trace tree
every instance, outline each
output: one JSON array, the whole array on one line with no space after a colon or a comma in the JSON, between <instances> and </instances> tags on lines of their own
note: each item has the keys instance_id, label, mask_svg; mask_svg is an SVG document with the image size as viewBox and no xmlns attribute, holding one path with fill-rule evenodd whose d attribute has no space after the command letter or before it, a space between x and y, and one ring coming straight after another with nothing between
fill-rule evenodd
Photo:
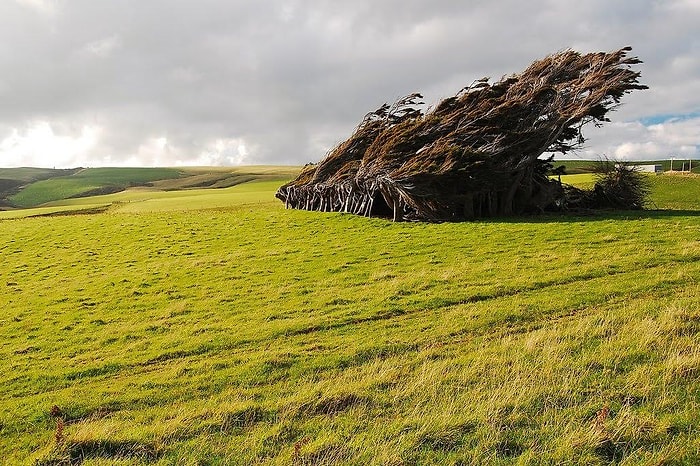
<instances>
[{"instance_id":1,"label":"tree","mask_svg":"<svg viewBox=\"0 0 700 466\"><path fill-rule=\"evenodd\" d=\"M582 127L589 123L598 125L608 121L607 114L617 106L625 93L648 87L639 83L640 73L630 68L642 61L628 55L630 47L616 51L583 54L573 51L564 51L534 62L523 72L490 84L486 78L476 81L453 96L443 100L431 111L424 113L419 109L421 94L412 94L366 115L351 136L332 150L319 164L306 167L297 178L281 187L275 195L289 207L309 210L349 212L365 216L385 215L397 220L454 220L542 211L565 203L566 192L558 181L549 179L550 160L540 159L545 152L567 153L584 143Z\"/></svg>"}]
</instances>

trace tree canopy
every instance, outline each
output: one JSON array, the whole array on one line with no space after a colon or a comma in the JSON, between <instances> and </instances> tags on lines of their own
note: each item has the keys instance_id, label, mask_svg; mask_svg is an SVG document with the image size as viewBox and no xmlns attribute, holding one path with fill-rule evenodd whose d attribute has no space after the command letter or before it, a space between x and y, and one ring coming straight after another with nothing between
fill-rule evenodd
<instances>
[{"instance_id":1,"label":"tree canopy","mask_svg":"<svg viewBox=\"0 0 700 466\"><path fill-rule=\"evenodd\" d=\"M545 152L566 153L585 143L581 128L589 123L599 125L608 121L608 113L616 107L626 93L648 87L639 83L640 73L631 67L642 62L628 55L632 48L626 47L616 51L583 54L569 49L534 62L524 71L491 84L487 78L479 79L426 112L421 111L422 95L415 93L367 114L350 137L329 152L320 163L307 166L296 179L281 187L276 195L288 207L307 210L348 212L365 216L378 215L389 216L396 220L454 220L542 211L567 204L566 191L559 182L548 177L549 162L541 157Z\"/></svg>"}]
</instances>

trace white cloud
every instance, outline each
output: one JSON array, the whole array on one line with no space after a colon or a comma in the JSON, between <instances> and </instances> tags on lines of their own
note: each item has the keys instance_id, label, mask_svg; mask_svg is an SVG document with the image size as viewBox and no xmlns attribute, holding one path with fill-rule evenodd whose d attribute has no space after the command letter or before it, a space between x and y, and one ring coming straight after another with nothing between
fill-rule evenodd
<instances>
[{"instance_id":1,"label":"white cloud","mask_svg":"<svg viewBox=\"0 0 700 466\"><path fill-rule=\"evenodd\" d=\"M622 160L653 160L668 159L672 157L687 157L700 158L700 116L689 118L674 118L662 123L645 126L640 122L612 123L600 129L590 132L592 144L577 153L581 158L594 159L604 156Z\"/></svg>"},{"instance_id":2,"label":"white cloud","mask_svg":"<svg viewBox=\"0 0 700 466\"><path fill-rule=\"evenodd\" d=\"M94 125L85 125L79 128L63 128L57 132L54 126L60 126L47 121L38 121L27 124L24 128L13 128L0 142L0 166L76 167L81 166L95 167L100 166L140 167L145 166L232 166L258 163L251 157L250 148L256 149L241 138L215 139L206 144L204 149L197 153L175 145L165 136L149 137L141 142L134 150L125 154L115 155L113 149L100 145L106 134L101 127Z\"/></svg>"},{"instance_id":3,"label":"white cloud","mask_svg":"<svg viewBox=\"0 0 700 466\"><path fill-rule=\"evenodd\" d=\"M171 154L176 151L168 143L167 137L162 136L158 137L153 137L146 140L139 146L135 154L132 154L129 161L137 166L160 166L167 165Z\"/></svg>"},{"instance_id":4,"label":"white cloud","mask_svg":"<svg viewBox=\"0 0 700 466\"><path fill-rule=\"evenodd\" d=\"M118 49L121 45L121 39L115 35L88 43L81 49L85 53L90 54L100 58L105 58L111 55L114 50Z\"/></svg>"},{"instance_id":5,"label":"white cloud","mask_svg":"<svg viewBox=\"0 0 700 466\"><path fill-rule=\"evenodd\" d=\"M650 141L644 142L626 142L615 147L613 157L614 160L633 160L661 158L666 158L662 156L662 149L656 142Z\"/></svg>"},{"instance_id":6,"label":"white cloud","mask_svg":"<svg viewBox=\"0 0 700 466\"><path fill-rule=\"evenodd\" d=\"M80 165L84 160L89 160L92 156L92 152L97 146L101 129L96 126L85 125L69 134L56 134L51 123L47 121L38 121L29 124L22 129L14 128L9 135L0 141L0 166L53 166L60 167Z\"/></svg>"},{"instance_id":7,"label":"white cloud","mask_svg":"<svg viewBox=\"0 0 700 466\"><path fill-rule=\"evenodd\" d=\"M181 166L232 166L243 165L252 163L249 152L249 148L244 140L240 138L231 138L227 139L218 139L209 143L205 149L194 158L186 158L177 160L175 164Z\"/></svg>"},{"instance_id":8,"label":"white cloud","mask_svg":"<svg viewBox=\"0 0 700 466\"><path fill-rule=\"evenodd\" d=\"M19 4L32 9L37 12L44 15L53 15L57 10L57 0L14 0Z\"/></svg>"},{"instance_id":9,"label":"white cloud","mask_svg":"<svg viewBox=\"0 0 700 466\"><path fill-rule=\"evenodd\" d=\"M121 161L111 156L102 159L102 165L123 166L232 166L250 164L254 163L249 154L249 149L244 140L239 138L219 139L212 141L205 145L205 149L198 153L192 153L182 147L176 146L166 137L150 137L140 144L136 150Z\"/></svg>"},{"instance_id":10,"label":"white cloud","mask_svg":"<svg viewBox=\"0 0 700 466\"><path fill-rule=\"evenodd\" d=\"M695 10L696 12L700 12L700 3L696 0L667 0L666 2L668 8L677 10L683 13L687 12L689 10Z\"/></svg>"}]
</instances>

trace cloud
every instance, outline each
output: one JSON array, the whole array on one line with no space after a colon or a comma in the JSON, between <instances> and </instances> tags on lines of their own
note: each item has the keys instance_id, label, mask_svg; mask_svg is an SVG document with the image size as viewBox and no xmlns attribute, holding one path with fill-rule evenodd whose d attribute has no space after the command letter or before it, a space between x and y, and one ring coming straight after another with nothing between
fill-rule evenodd
<instances>
[{"instance_id":1,"label":"cloud","mask_svg":"<svg viewBox=\"0 0 700 466\"><path fill-rule=\"evenodd\" d=\"M184 166L232 166L250 164L248 147L243 139L236 138L230 139L219 139L211 142L207 146L199 155L194 158L180 160L176 160L175 165Z\"/></svg>"},{"instance_id":2,"label":"cloud","mask_svg":"<svg viewBox=\"0 0 700 466\"><path fill-rule=\"evenodd\" d=\"M100 128L93 126L84 126L67 134L56 134L51 124L46 121L37 121L20 130L14 128L10 134L0 140L0 151L3 163L9 166L74 166L82 160L90 159L91 153L96 147L99 138Z\"/></svg>"},{"instance_id":3,"label":"cloud","mask_svg":"<svg viewBox=\"0 0 700 466\"><path fill-rule=\"evenodd\" d=\"M101 58L107 58L113 51L121 46L121 41L119 37L115 35L94 41L87 44L82 48L82 52Z\"/></svg>"},{"instance_id":4,"label":"cloud","mask_svg":"<svg viewBox=\"0 0 700 466\"><path fill-rule=\"evenodd\" d=\"M29 8L40 14L47 15L51 15L57 12L57 4L56 0L14 0L19 4Z\"/></svg>"},{"instance_id":5,"label":"cloud","mask_svg":"<svg viewBox=\"0 0 700 466\"><path fill-rule=\"evenodd\" d=\"M630 94L612 118L619 123L651 122L656 115L688 114L700 110L700 40L697 35L700 13L696 2L648 0L561 2L551 0L474 2L403 0L336 2L309 0L259 2L255 1L107 0L72 0L68 2L26 0L0 4L0 129L25 136L35 122L44 120L58 135L80 139L83 127L100 127L99 136L82 157L56 158L47 146L44 157L18 159L16 153L0 152L0 165L72 163L150 164L205 163L303 163L319 160L335 144L348 137L364 114L407 93L422 91L430 105L484 76L498 77L524 69L534 59L570 47L583 51L610 50L630 44L645 63L639 66L649 90ZM669 132L663 138L650 129L633 131L616 126L605 133L591 130L588 151L613 153L624 144L641 144L621 152L651 153L688 150L674 144ZM166 137L167 146L159 150L155 141ZM666 132L678 127L664 121Z\"/></svg>"},{"instance_id":6,"label":"cloud","mask_svg":"<svg viewBox=\"0 0 700 466\"><path fill-rule=\"evenodd\" d=\"M613 123L595 131L596 134L591 135L596 141L595 146L586 148L578 152L579 157L589 159L605 157L622 160L656 160L674 158L700 158L700 116L695 115L687 118L676 116L661 123L645 125L640 122Z\"/></svg>"}]
</instances>

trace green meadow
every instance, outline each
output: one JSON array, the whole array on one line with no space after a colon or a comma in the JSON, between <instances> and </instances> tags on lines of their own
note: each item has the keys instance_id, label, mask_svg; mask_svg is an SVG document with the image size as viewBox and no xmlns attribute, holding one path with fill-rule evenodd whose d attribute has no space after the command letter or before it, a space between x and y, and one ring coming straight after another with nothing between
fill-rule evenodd
<instances>
[{"instance_id":1,"label":"green meadow","mask_svg":"<svg viewBox=\"0 0 700 466\"><path fill-rule=\"evenodd\" d=\"M55 200L38 208L0 212L0 456L6 464L63 465L391 465L700 464L700 177L653 176L650 211L553 215L459 223L397 223L342 214L286 210L272 195L290 171L270 169L265 176L238 183L208 174L193 184L222 182L219 189L164 190L145 186L107 195Z\"/></svg>"},{"instance_id":2,"label":"green meadow","mask_svg":"<svg viewBox=\"0 0 700 466\"><path fill-rule=\"evenodd\" d=\"M20 208L30 208L61 205L76 205L71 199L91 198L87 203L96 204L92 198L99 197L98 201L102 200L104 195L119 193L137 188L141 191L161 192L165 191L224 188L255 181L279 181L288 179L299 171L299 167L261 166L251 166L240 168L195 167L176 168L88 168L64 170L21 168L0 169L0 207L4 204ZM105 197L108 203L121 197ZM126 199L133 199L131 195L127 194ZM77 201L84 206L84 201Z\"/></svg>"},{"instance_id":3,"label":"green meadow","mask_svg":"<svg viewBox=\"0 0 700 466\"><path fill-rule=\"evenodd\" d=\"M88 168L80 170L69 176L60 176L35 182L23 189L18 193L7 198L14 204L20 207L31 207L53 201L83 195L102 190L108 189L117 191L129 186L145 183L161 179L180 177L178 170L167 168L158 169L146 168Z\"/></svg>"}]
</instances>

